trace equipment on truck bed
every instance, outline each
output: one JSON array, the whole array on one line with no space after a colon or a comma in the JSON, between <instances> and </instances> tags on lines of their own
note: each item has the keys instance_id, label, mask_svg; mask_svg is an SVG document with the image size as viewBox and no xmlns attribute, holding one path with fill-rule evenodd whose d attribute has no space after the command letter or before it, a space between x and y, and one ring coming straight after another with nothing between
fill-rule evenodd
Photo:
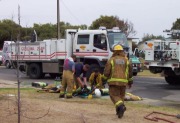
<instances>
[{"instance_id":1,"label":"equipment on truck bed","mask_svg":"<svg viewBox=\"0 0 180 123\"><path fill-rule=\"evenodd\" d=\"M163 73L166 81L168 84L173 85L180 84L177 80L180 79L180 39L175 39L169 38L171 39L161 40L154 40L146 41L144 45L145 55L145 65L151 72L155 74L158 73ZM174 32L180 34L180 30L178 31L172 31L171 30L172 36Z\"/></svg>"}]
</instances>

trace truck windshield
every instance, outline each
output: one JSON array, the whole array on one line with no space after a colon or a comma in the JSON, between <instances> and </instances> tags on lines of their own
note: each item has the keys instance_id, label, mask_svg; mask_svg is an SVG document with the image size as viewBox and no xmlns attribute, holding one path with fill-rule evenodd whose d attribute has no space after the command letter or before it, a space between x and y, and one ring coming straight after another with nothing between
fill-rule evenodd
<instances>
[{"instance_id":1,"label":"truck windshield","mask_svg":"<svg viewBox=\"0 0 180 123\"><path fill-rule=\"evenodd\" d=\"M109 32L108 35L109 44L110 48L111 49L114 44L120 44L126 47L128 47L128 44L127 39L125 34L120 32Z\"/></svg>"}]
</instances>

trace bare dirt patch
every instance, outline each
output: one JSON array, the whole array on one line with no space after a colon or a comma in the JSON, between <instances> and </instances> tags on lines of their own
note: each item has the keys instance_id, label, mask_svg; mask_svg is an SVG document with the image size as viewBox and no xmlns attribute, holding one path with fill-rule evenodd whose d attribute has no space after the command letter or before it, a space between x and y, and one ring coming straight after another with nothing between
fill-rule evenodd
<instances>
[{"instance_id":1,"label":"bare dirt patch","mask_svg":"<svg viewBox=\"0 0 180 123\"><path fill-rule=\"evenodd\" d=\"M118 122L127 123L154 123L145 119L144 120L144 116L150 113L155 110L172 114L177 114L178 110L173 109L173 110L166 108L161 108L144 105L136 104L131 103L133 102L126 102L127 110L123 118L119 120L115 114L115 110L114 106L110 100L111 99L102 99L98 98L94 99L84 99L76 97L72 99L58 99L59 94L55 93L39 93L32 89L28 89L26 90L21 90L21 122L24 123L81 123L114 123ZM5 123L12 123L17 122L17 109L16 96L17 90L10 89L4 90L0 89L0 122ZM178 123L180 120L170 117L168 119ZM158 121L160 123L164 123L162 122Z\"/></svg>"}]
</instances>

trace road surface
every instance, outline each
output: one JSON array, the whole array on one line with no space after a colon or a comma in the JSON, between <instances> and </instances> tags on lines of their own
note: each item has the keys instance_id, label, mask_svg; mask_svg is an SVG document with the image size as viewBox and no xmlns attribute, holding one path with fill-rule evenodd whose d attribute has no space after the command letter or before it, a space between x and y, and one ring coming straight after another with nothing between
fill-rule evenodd
<instances>
[{"instance_id":1,"label":"road surface","mask_svg":"<svg viewBox=\"0 0 180 123\"><path fill-rule=\"evenodd\" d=\"M132 88L127 90L127 91L144 98L143 102L150 105L163 105L167 106L180 108L180 86L172 86L168 85L162 77L155 78L149 77L135 76L134 79L134 83ZM2 83L6 85L14 85L14 87L17 87L17 71L14 69L7 69L3 66L0 66L0 88L2 85ZM54 79L51 78L47 75L45 79L41 79L37 80L30 79L25 75L21 73L20 74L20 81L22 82L21 85L24 86L31 86L31 83L37 81L52 83L54 83Z\"/></svg>"}]
</instances>

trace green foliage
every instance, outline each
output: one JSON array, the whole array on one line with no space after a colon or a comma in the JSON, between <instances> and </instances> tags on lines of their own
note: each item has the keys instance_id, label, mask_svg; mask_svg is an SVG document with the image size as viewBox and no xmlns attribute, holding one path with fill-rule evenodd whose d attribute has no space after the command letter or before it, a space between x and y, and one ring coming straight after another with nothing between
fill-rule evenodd
<instances>
[{"instance_id":1,"label":"green foliage","mask_svg":"<svg viewBox=\"0 0 180 123\"><path fill-rule=\"evenodd\" d=\"M0 49L1 49L3 45L3 41L6 40L15 40L17 37L19 28L22 28L20 26L13 21L11 20L6 19L1 21L0 22Z\"/></svg>"},{"instance_id":2,"label":"green foliage","mask_svg":"<svg viewBox=\"0 0 180 123\"><path fill-rule=\"evenodd\" d=\"M3 46L3 42L6 40L9 40L16 41L20 31L20 40L23 41L30 41L32 37L33 31L35 30L37 34L38 40L42 40L47 39L57 38L57 24L53 24L49 23L45 24L37 24L35 23L33 27L22 27L17 24L13 21L11 20L6 20L8 19L0 21L0 48L1 50ZM70 23L60 22L60 30L61 38L65 38L65 30L68 29L87 29L87 25L71 25Z\"/></svg>"},{"instance_id":3,"label":"green foliage","mask_svg":"<svg viewBox=\"0 0 180 123\"><path fill-rule=\"evenodd\" d=\"M55 25L48 23L46 24L34 24L33 30L34 29L35 30L37 34L38 40L42 40L47 39L56 38L57 37L56 30L56 25Z\"/></svg>"},{"instance_id":4,"label":"green foliage","mask_svg":"<svg viewBox=\"0 0 180 123\"><path fill-rule=\"evenodd\" d=\"M92 22L91 27L90 25L90 29L97 29L101 26L103 26L109 29L110 29L116 26L116 17L112 16L99 16L101 17Z\"/></svg>"},{"instance_id":5,"label":"green foliage","mask_svg":"<svg viewBox=\"0 0 180 123\"><path fill-rule=\"evenodd\" d=\"M143 42L146 41L154 39L164 39L164 37L160 35L158 36L154 36L153 34L149 35L151 34L147 34L143 36L142 40Z\"/></svg>"},{"instance_id":6,"label":"green foliage","mask_svg":"<svg viewBox=\"0 0 180 123\"><path fill-rule=\"evenodd\" d=\"M171 29L174 30L180 30L180 18L176 18L178 19L173 23L173 25Z\"/></svg>"},{"instance_id":7,"label":"green foliage","mask_svg":"<svg viewBox=\"0 0 180 123\"><path fill-rule=\"evenodd\" d=\"M124 20L120 20L119 17L115 16L99 16L101 17L92 22L91 27L90 25L90 29L97 29L101 26L103 26L107 28L108 29L110 29L114 27L119 27L121 31L125 33L127 37L131 37L129 36L137 34L136 33L136 31L135 31L132 23Z\"/></svg>"}]
</instances>

